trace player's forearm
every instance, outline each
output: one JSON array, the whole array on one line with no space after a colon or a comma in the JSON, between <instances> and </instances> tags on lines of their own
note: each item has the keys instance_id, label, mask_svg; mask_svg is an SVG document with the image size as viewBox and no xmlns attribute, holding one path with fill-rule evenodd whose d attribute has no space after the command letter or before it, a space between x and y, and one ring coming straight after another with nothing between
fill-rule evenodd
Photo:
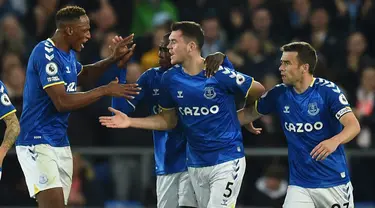
<instances>
[{"instance_id":1,"label":"player's forearm","mask_svg":"<svg viewBox=\"0 0 375 208\"><path fill-rule=\"evenodd\" d=\"M20 132L20 126L16 115L14 114L16 113L12 113L4 118L4 120L6 124L6 128L3 141L0 147L0 152L5 155L15 142Z\"/></svg>"},{"instance_id":2,"label":"player's forearm","mask_svg":"<svg viewBox=\"0 0 375 208\"><path fill-rule=\"evenodd\" d=\"M177 118L167 118L161 115L162 114L158 114L156 115L150 116L143 118L130 118L130 127L137 128L152 130L167 130L172 129L176 126L177 122Z\"/></svg>"},{"instance_id":3,"label":"player's forearm","mask_svg":"<svg viewBox=\"0 0 375 208\"><path fill-rule=\"evenodd\" d=\"M108 94L106 86L102 86L86 92L81 92L65 94L65 96L63 96L59 97L57 103L54 103L56 108L60 112L65 112L74 110L85 107L86 106L95 102L101 98L102 97Z\"/></svg>"},{"instance_id":4,"label":"player's forearm","mask_svg":"<svg viewBox=\"0 0 375 208\"><path fill-rule=\"evenodd\" d=\"M116 61L116 59L112 56L92 64L86 65L84 65L82 70L84 70L79 74L78 78L79 83L85 82L86 83L91 83L96 82L103 73L108 69L110 65L115 63Z\"/></svg>"},{"instance_id":5,"label":"player's forearm","mask_svg":"<svg viewBox=\"0 0 375 208\"><path fill-rule=\"evenodd\" d=\"M351 141L352 140L359 134L360 130L360 126L358 122L354 122L352 123L354 124L345 126L341 132L332 138L333 139L339 142L339 144L345 144Z\"/></svg>"}]
</instances>

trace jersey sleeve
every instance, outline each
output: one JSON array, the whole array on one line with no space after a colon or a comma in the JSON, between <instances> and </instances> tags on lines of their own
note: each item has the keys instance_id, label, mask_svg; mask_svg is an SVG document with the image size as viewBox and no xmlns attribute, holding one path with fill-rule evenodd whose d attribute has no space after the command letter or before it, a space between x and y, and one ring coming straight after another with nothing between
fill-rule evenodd
<instances>
[{"instance_id":1,"label":"jersey sleeve","mask_svg":"<svg viewBox=\"0 0 375 208\"><path fill-rule=\"evenodd\" d=\"M327 102L329 105L329 110L333 116L335 116L339 121L341 117L347 113L352 112L350 105L342 91L340 90L338 86L331 82L330 83L330 84L323 86L325 88L326 92L326 96Z\"/></svg>"},{"instance_id":2,"label":"jersey sleeve","mask_svg":"<svg viewBox=\"0 0 375 208\"><path fill-rule=\"evenodd\" d=\"M253 79L252 77L242 73L236 71L227 67L220 66L218 72L214 75L220 84L220 85L224 87L226 91L232 94L236 94L239 93L245 96L246 96L248 91L252 85Z\"/></svg>"},{"instance_id":3,"label":"jersey sleeve","mask_svg":"<svg viewBox=\"0 0 375 208\"><path fill-rule=\"evenodd\" d=\"M166 71L163 75L161 79L161 90L159 98L159 104L162 109L171 109L175 108L175 104L173 100L170 92L169 89L170 83L169 85L170 79L170 73L172 72Z\"/></svg>"},{"instance_id":4,"label":"jersey sleeve","mask_svg":"<svg viewBox=\"0 0 375 208\"><path fill-rule=\"evenodd\" d=\"M83 65L79 62L77 60L76 64L77 76L81 74L83 71Z\"/></svg>"},{"instance_id":5,"label":"jersey sleeve","mask_svg":"<svg viewBox=\"0 0 375 208\"><path fill-rule=\"evenodd\" d=\"M51 86L59 84L64 84L64 81L62 77L62 71L64 70L64 66L60 66L53 53L52 54L47 50L39 49L40 53L37 54L36 61L36 69L38 73L40 81L44 89Z\"/></svg>"},{"instance_id":6,"label":"jersey sleeve","mask_svg":"<svg viewBox=\"0 0 375 208\"><path fill-rule=\"evenodd\" d=\"M226 55L221 66L226 67L230 69L234 69L234 66L233 65L227 57Z\"/></svg>"},{"instance_id":7,"label":"jersey sleeve","mask_svg":"<svg viewBox=\"0 0 375 208\"><path fill-rule=\"evenodd\" d=\"M277 101L279 95L281 91L284 86L283 84L279 84L274 87L261 96L257 102L256 100L256 104L255 107L258 113L264 115L272 113L276 111Z\"/></svg>"},{"instance_id":8,"label":"jersey sleeve","mask_svg":"<svg viewBox=\"0 0 375 208\"><path fill-rule=\"evenodd\" d=\"M2 119L9 115L10 114L16 112L16 110L14 106L12 104L8 95L8 92L5 86L1 81L0 84L0 119Z\"/></svg>"},{"instance_id":9,"label":"jersey sleeve","mask_svg":"<svg viewBox=\"0 0 375 208\"><path fill-rule=\"evenodd\" d=\"M112 107L116 109L121 111L126 114L135 111L136 107L137 104L142 100L149 90L149 70L148 70L141 75L137 81L137 83L142 89L139 94L134 96L134 99L130 100L128 100L124 98L113 97L112 100ZM120 72L119 82L123 84L126 83L125 79ZM121 70L124 71L126 70Z\"/></svg>"}]
</instances>

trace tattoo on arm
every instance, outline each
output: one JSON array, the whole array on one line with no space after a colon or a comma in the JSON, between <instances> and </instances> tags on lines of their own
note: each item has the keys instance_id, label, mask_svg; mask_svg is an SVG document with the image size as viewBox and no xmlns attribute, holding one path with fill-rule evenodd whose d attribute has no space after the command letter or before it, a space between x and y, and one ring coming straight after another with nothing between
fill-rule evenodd
<instances>
[{"instance_id":1,"label":"tattoo on arm","mask_svg":"<svg viewBox=\"0 0 375 208\"><path fill-rule=\"evenodd\" d=\"M6 128L3 141L1 145L1 147L5 147L3 148L9 149L12 147L16 140L20 132L20 127L19 122L15 113L12 113L10 114L4 118L2 119L4 120L6 124Z\"/></svg>"}]
</instances>

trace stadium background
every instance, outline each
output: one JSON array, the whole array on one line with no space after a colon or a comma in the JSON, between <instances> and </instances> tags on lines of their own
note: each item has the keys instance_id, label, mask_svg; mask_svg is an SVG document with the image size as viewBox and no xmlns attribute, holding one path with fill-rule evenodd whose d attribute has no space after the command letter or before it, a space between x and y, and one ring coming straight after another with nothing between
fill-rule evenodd
<instances>
[{"instance_id":1,"label":"stadium background","mask_svg":"<svg viewBox=\"0 0 375 208\"><path fill-rule=\"evenodd\" d=\"M374 66L375 44L375 2L371 0L112 0L0 0L0 75L8 90L11 100L16 107L18 117L22 111L22 92L25 79L25 70L29 54L36 43L51 36L55 30L54 15L58 9L67 4L76 4L85 8L91 20L91 39L79 55L80 62L87 65L109 55L107 47L112 37L117 34L124 36L135 32L136 52L127 67L128 72L127 77L128 82L134 82L140 74L148 68L157 65L158 59L157 53L159 40L167 32L170 21L183 20L191 20L201 23L205 32L205 44L202 51L204 56L217 51L225 52L238 70L249 75L262 82L267 89L280 82L278 68L280 54L279 49L281 45L293 40L300 40L310 42L319 52L319 63L316 70L316 75L334 81L343 89L362 125L361 134L346 146L347 151L355 152L348 157L357 207L371 207L371 202L375 202L375 177L373 150L375 143L375 70ZM121 204L125 207L137 206L155 207L155 176L153 172L152 137L151 132L136 129L112 130L101 127L98 122L98 116L108 114L106 109L110 104L110 98L104 98L94 104L71 114L68 132L74 153L74 171L72 191L69 202L73 206L108 206ZM287 183L288 172L286 152L286 142L277 119L272 116L265 116L256 122L257 126L263 127L263 133L258 137L244 131L244 143L248 150L247 169L237 207L281 207ZM4 159L3 177L0 183L0 206L35 206L34 200L29 199L23 175L14 152ZM96 86L106 84L118 75L118 69L114 66L101 77ZM147 110L145 105L140 105L132 116L147 116ZM275 190L276 197L268 197L269 193L262 191L265 186ZM89 90L95 86L82 83L79 90ZM4 126L2 122L0 132L3 133ZM237 105L241 106L240 97Z\"/></svg>"}]
</instances>

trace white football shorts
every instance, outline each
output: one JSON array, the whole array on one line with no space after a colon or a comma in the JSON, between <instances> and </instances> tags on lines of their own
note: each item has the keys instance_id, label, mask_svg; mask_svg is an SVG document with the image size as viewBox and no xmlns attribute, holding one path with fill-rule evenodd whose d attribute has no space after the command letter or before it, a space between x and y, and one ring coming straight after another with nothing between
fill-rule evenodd
<instances>
[{"instance_id":1,"label":"white football shorts","mask_svg":"<svg viewBox=\"0 0 375 208\"><path fill-rule=\"evenodd\" d=\"M65 147L53 147L47 144L41 144L33 146L16 146L17 156L25 177L30 197L34 198L41 191L57 187L61 187L63 190L65 205L67 205L72 183L73 165L73 160L71 150L69 146Z\"/></svg>"},{"instance_id":2,"label":"white football shorts","mask_svg":"<svg viewBox=\"0 0 375 208\"><path fill-rule=\"evenodd\" d=\"M177 208L181 206L197 207L197 203L193 188L191 182L190 178L187 171L183 172L164 175L158 175L156 183L157 199L157 208Z\"/></svg>"},{"instance_id":3,"label":"white football shorts","mask_svg":"<svg viewBox=\"0 0 375 208\"><path fill-rule=\"evenodd\" d=\"M349 183L329 188L304 188L297 186L290 185L288 188L287 193L283 207L284 208L293 208L297 207L302 208L354 208L353 189L351 182Z\"/></svg>"},{"instance_id":4,"label":"white football shorts","mask_svg":"<svg viewBox=\"0 0 375 208\"><path fill-rule=\"evenodd\" d=\"M232 208L236 206L237 198L239 194L246 167L246 163L245 156L241 158L237 159L216 165L207 167L193 168L195 167L189 167L188 170L193 186L196 196L198 203L198 207L213 208Z\"/></svg>"}]
</instances>

